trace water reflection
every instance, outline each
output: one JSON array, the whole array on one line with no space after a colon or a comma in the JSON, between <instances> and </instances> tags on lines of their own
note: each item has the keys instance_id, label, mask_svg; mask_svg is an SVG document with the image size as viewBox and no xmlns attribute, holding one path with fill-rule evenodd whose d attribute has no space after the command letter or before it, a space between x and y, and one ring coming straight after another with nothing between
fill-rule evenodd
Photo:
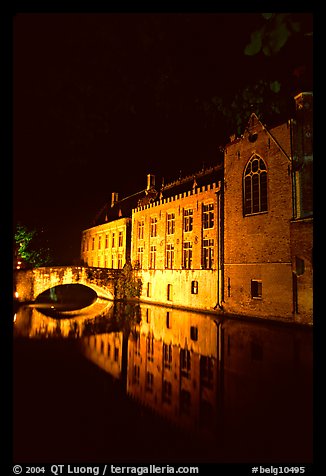
<instances>
[{"instance_id":1,"label":"water reflection","mask_svg":"<svg viewBox=\"0 0 326 476\"><path fill-rule=\"evenodd\" d=\"M45 316L40 310L28 307L17 311L14 327L16 337L48 338L74 338L82 355L102 369L120 385L126 395L141 408L147 409L188 434L194 435L193 446L204 445L206 458L211 461L241 462L250 461L270 461L312 462L312 334L311 329L262 322L254 323L243 320L221 319L206 315L157 306L111 303L110 308L97 315L90 315L90 309L65 319L56 319ZM168 438L163 437L158 446L163 455L174 441L181 440L171 431ZM141 432L141 428L134 429L134 422L130 419L128 431ZM115 401L116 412L123 414L125 410ZM189 449L189 456L195 451Z\"/></svg>"}]
</instances>

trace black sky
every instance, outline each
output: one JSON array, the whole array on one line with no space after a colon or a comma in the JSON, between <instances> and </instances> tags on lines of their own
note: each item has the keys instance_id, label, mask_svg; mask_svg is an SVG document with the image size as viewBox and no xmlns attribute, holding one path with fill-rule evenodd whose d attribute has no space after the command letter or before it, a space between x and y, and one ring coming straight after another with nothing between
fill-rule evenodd
<instances>
[{"instance_id":1,"label":"black sky","mask_svg":"<svg viewBox=\"0 0 326 476\"><path fill-rule=\"evenodd\" d=\"M211 13L149 14L143 13L59 14L17 13L13 19L13 138L14 220L46 231L57 260L63 264L78 256L81 231L91 226L91 220L105 203L110 200L111 192L119 192L121 198L146 187L146 174L155 173L159 185L163 175L166 182L184 174L199 170L202 166L215 164L220 159L219 146L224 146L230 133L222 118L207 112L205 108L213 96L232 97L237 90L259 76L274 79L276 60L262 56L249 57L244 55L244 49L250 38L250 33L262 22L260 13ZM277 77L282 77L289 84L297 60L292 51L286 49L278 58Z\"/></svg>"}]
</instances>

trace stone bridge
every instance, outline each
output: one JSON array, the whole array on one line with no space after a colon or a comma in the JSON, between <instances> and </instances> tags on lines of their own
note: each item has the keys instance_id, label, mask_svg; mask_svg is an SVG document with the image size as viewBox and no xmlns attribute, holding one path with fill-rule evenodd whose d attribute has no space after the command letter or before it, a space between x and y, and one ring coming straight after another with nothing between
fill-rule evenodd
<instances>
[{"instance_id":1,"label":"stone bridge","mask_svg":"<svg viewBox=\"0 0 326 476\"><path fill-rule=\"evenodd\" d=\"M79 284L87 286L95 291L99 298L114 300L117 296L117 283L122 271L121 269L113 269L69 266L60 266L58 267L42 267L29 270L19 270L15 271L14 279L15 293L16 299L21 302L28 301L33 301L43 292L53 287L68 284Z\"/></svg>"}]
</instances>

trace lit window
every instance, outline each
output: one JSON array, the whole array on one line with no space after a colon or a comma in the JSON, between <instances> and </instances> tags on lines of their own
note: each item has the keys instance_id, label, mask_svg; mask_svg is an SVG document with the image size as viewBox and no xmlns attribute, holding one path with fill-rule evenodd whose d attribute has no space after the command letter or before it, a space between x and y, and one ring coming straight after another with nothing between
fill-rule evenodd
<instances>
[{"instance_id":1,"label":"lit window","mask_svg":"<svg viewBox=\"0 0 326 476\"><path fill-rule=\"evenodd\" d=\"M173 269L174 261L174 245L172 244L167 244L166 247L166 268L169 269Z\"/></svg>"},{"instance_id":2,"label":"lit window","mask_svg":"<svg viewBox=\"0 0 326 476\"><path fill-rule=\"evenodd\" d=\"M214 240L212 239L204 239L203 241L202 266L203 269L211 269L213 268L214 260Z\"/></svg>"},{"instance_id":3,"label":"lit window","mask_svg":"<svg viewBox=\"0 0 326 476\"><path fill-rule=\"evenodd\" d=\"M191 269L192 265L192 243L190 242L184 242L183 247L183 267L186 269Z\"/></svg>"},{"instance_id":4,"label":"lit window","mask_svg":"<svg viewBox=\"0 0 326 476\"><path fill-rule=\"evenodd\" d=\"M143 239L144 237L144 220L142 220L138 222L138 239Z\"/></svg>"},{"instance_id":5,"label":"lit window","mask_svg":"<svg viewBox=\"0 0 326 476\"><path fill-rule=\"evenodd\" d=\"M267 211L267 169L264 161L255 154L250 160L245 168L243 182L243 198L244 216Z\"/></svg>"},{"instance_id":6,"label":"lit window","mask_svg":"<svg viewBox=\"0 0 326 476\"><path fill-rule=\"evenodd\" d=\"M123 246L123 232L121 231L119 231L119 235L118 240L119 240L118 242L118 246L121 247Z\"/></svg>"},{"instance_id":7,"label":"lit window","mask_svg":"<svg viewBox=\"0 0 326 476\"><path fill-rule=\"evenodd\" d=\"M156 246L151 246L150 249L150 269L155 269L156 265Z\"/></svg>"},{"instance_id":8,"label":"lit window","mask_svg":"<svg viewBox=\"0 0 326 476\"><path fill-rule=\"evenodd\" d=\"M187 232L192 231L193 229L193 210L191 209L186 209L184 212L184 231Z\"/></svg>"},{"instance_id":9,"label":"lit window","mask_svg":"<svg viewBox=\"0 0 326 476\"><path fill-rule=\"evenodd\" d=\"M172 290L173 292L172 284L168 284L167 287L167 300L172 301Z\"/></svg>"},{"instance_id":10,"label":"lit window","mask_svg":"<svg viewBox=\"0 0 326 476\"><path fill-rule=\"evenodd\" d=\"M169 213L171 214L167 214L167 234L174 234L175 228L175 214L173 213Z\"/></svg>"},{"instance_id":11,"label":"lit window","mask_svg":"<svg viewBox=\"0 0 326 476\"><path fill-rule=\"evenodd\" d=\"M150 220L150 236L152 237L156 237L157 235L157 217L152 217Z\"/></svg>"},{"instance_id":12,"label":"lit window","mask_svg":"<svg viewBox=\"0 0 326 476\"><path fill-rule=\"evenodd\" d=\"M142 246L140 247L138 247L137 252L137 259L139 268L142 268L143 262L143 254L144 250Z\"/></svg>"},{"instance_id":13,"label":"lit window","mask_svg":"<svg viewBox=\"0 0 326 476\"><path fill-rule=\"evenodd\" d=\"M194 294L198 294L198 281L192 281L191 284L191 293Z\"/></svg>"},{"instance_id":14,"label":"lit window","mask_svg":"<svg viewBox=\"0 0 326 476\"><path fill-rule=\"evenodd\" d=\"M203 207L203 228L206 229L213 228L214 226L214 204L212 203L208 204L204 204Z\"/></svg>"}]
</instances>

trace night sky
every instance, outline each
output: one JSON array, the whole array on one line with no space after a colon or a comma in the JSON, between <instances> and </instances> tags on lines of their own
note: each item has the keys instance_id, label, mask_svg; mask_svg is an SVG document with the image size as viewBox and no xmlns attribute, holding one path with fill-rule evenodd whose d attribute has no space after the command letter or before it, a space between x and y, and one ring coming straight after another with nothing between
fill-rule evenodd
<instances>
[{"instance_id":1,"label":"night sky","mask_svg":"<svg viewBox=\"0 0 326 476\"><path fill-rule=\"evenodd\" d=\"M261 13L141 13L61 14L17 13L13 19L13 141L14 223L20 222L31 228L43 229L58 264L69 264L79 256L81 231L92 225L92 220L100 208L109 201L113 191L122 198L146 187L146 174L154 173L159 187L163 176L166 183L221 160L220 146L225 145L232 133L223 117L212 108L213 97L232 98L237 91L258 78L282 80L283 94L295 94L298 86L295 71L300 71L303 56L307 58L307 52L292 46L290 41L275 58L262 55L246 56L243 51L250 40L250 33L262 23ZM300 14L310 21L312 14Z\"/></svg>"}]
</instances>

